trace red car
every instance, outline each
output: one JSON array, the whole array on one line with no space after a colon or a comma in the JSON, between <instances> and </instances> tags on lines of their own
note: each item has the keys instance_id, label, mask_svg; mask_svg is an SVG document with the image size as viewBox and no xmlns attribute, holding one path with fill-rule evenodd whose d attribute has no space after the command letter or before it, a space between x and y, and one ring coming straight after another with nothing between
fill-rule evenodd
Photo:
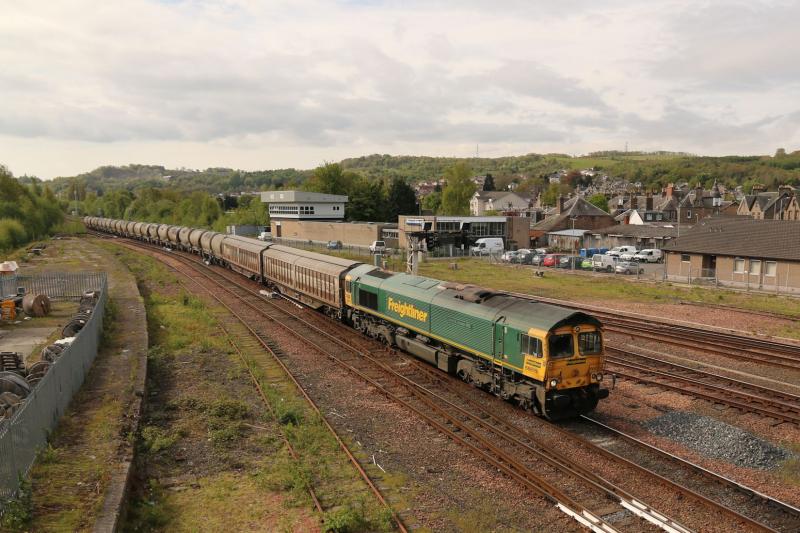
<instances>
[{"instance_id":1,"label":"red car","mask_svg":"<svg viewBox=\"0 0 800 533\"><path fill-rule=\"evenodd\" d=\"M562 254L549 254L545 256L543 262L543 266L554 267L558 266L559 260Z\"/></svg>"}]
</instances>

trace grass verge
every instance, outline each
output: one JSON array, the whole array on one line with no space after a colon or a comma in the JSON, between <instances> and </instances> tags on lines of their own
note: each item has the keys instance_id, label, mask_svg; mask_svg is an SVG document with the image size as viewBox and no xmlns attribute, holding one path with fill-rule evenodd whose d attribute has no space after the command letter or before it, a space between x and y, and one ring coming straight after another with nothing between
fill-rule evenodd
<instances>
[{"instance_id":1,"label":"grass verge","mask_svg":"<svg viewBox=\"0 0 800 533\"><path fill-rule=\"evenodd\" d=\"M119 251L119 256L137 276L147 309L150 338L147 409L137 441L140 478L133 496L125 531L187 531L210 530L247 531L378 531L391 528L390 516L366 492L349 463L318 416L284 378L270 356L259 349L245 349L245 362L235 353L217 323L224 309L186 292L170 271L153 259L128 251ZM314 512L307 490L312 485L328 511L322 517ZM251 372L259 381L276 416L269 415L252 383ZM298 462L290 457L280 436L285 434L301 458ZM235 339L243 339L250 333L238 325L226 325Z\"/></svg>"}]
</instances>

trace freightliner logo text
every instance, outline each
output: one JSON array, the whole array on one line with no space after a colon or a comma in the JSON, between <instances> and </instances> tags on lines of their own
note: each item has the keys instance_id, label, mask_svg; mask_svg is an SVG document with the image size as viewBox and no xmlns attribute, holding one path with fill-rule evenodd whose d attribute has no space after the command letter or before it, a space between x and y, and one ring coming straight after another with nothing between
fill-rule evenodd
<instances>
[{"instance_id":1,"label":"freightliner logo text","mask_svg":"<svg viewBox=\"0 0 800 533\"><path fill-rule=\"evenodd\" d=\"M389 297L387 301L388 309L399 315L402 318L409 317L419 321L426 322L428 317L428 313L417 308L412 304L400 302Z\"/></svg>"}]
</instances>

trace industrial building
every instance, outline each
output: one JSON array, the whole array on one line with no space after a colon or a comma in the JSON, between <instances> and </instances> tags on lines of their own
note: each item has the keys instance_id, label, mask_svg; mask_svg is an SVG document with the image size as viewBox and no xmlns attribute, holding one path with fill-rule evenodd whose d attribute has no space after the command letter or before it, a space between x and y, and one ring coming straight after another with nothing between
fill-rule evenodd
<instances>
[{"instance_id":1,"label":"industrial building","mask_svg":"<svg viewBox=\"0 0 800 533\"><path fill-rule=\"evenodd\" d=\"M278 239L290 245L292 240L307 243L326 244L332 241L337 241L349 246L360 246L367 247L375 241L384 240L388 248L398 248L398 243L396 235L397 224L392 223L374 222L317 221L284 219L283 220L271 219L271 234L273 239Z\"/></svg>"},{"instance_id":2,"label":"industrial building","mask_svg":"<svg viewBox=\"0 0 800 533\"><path fill-rule=\"evenodd\" d=\"M497 216L485 216L481 217L467 216L435 216L431 215L417 216L406 216L400 215L397 226L399 247L408 248L408 234L427 230L435 237L436 247L443 252L455 250L467 250L478 238L487 237L502 237L507 249L525 248L529 246L530 219L525 217Z\"/></svg>"}]
</instances>

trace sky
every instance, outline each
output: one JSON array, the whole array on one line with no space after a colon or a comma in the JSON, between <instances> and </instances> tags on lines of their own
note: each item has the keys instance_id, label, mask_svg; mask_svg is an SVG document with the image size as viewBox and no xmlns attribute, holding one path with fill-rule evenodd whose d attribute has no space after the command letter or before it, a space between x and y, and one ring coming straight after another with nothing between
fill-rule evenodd
<instances>
[{"instance_id":1,"label":"sky","mask_svg":"<svg viewBox=\"0 0 800 533\"><path fill-rule=\"evenodd\" d=\"M167 0L62 0L54 2L18 0L0 5L0 159L15 175L30 174L47 179L87 171L101 165L139 163L191 168L228 167L243 169L312 168L324 162L374 153L489 157L553 152L575 154L614 149L682 151L704 155L773 154L777 147L800 150L800 2L718 1L526 0L329 1Z\"/></svg>"}]
</instances>

